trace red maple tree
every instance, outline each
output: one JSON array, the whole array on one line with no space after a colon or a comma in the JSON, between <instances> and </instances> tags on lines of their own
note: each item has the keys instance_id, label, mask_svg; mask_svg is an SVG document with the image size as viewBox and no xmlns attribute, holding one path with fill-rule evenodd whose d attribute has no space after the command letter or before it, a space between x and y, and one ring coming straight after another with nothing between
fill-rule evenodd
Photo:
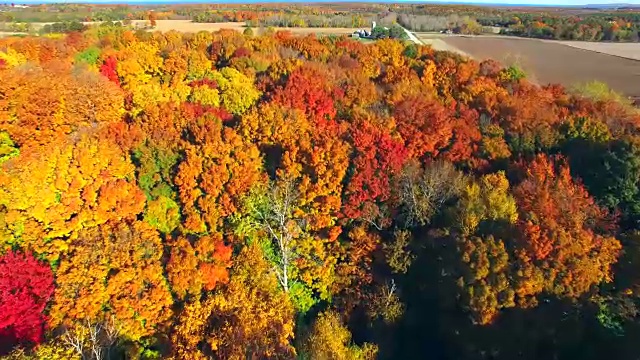
<instances>
[{"instance_id":1,"label":"red maple tree","mask_svg":"<svg viewBox=\"0 0 640 360\"><path fill-rule=\"evenodd\" d=\"M120 81L117 72L117 60L114 56L109 56L100 67L100 73L106 77L111 81L119 85L120 85Z\"/></svg>"},{"instance_id":2,"label":"red maple tree","mask_svg":"<svg viewBox=\"0 0 640 360\"><path fill-rule=\"evenodd\" d=\"M0 338L3 346L11 346L17 343L39 343L42 339L43 332L46 325L46 317L44 313L45 308L54 291L53 275L49 265L38 261L30 254L25 254L9 252L0 258Z\"/></svg>"}]
</instances>

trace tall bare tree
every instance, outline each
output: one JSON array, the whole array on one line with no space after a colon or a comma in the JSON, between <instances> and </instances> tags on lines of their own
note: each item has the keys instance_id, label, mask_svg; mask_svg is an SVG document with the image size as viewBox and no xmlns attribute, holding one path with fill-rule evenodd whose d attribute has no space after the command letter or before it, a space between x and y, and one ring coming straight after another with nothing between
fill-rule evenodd
<instances>
[{"instance_id":1,"label":"tall bare tree","mask_svg":"<svg viewBox=\"0 0 640 360\"><path fill-rule=\"evenodd\" d=\"M73 328L66 329L62 337L63 342L74 350L84 360L98 360L109 359L111 350L118 338L120 331L120 327L115 318L112 317L102 322L93 322L89 320L76 324Z\"/></svg>"},{"instance_id":2,"label":"tall bare tree","mask_svg":"<svg viewBox=\"0 0 640 360\"><path fill-rule=\"evenodd\" d=\"M303 224L302 220L295 218L294 212L299 201L299 194L293 181L287 180L271 181L268 186L253 192L245 202L246 210L249 216L249 225L255 229L264 231L269 237L271 253L266 254L274 264L274 271L285 292L289 292L291 279L291 267L296 258L296 239L301 235Z\"/></svg>"},{"instance_id":3,"label":"tall bare tree","mask_svg":"<svg viewBox=\"0 0 640 360\"><path fill-rule=\"evenodd\" d=\"M442 161L437 161L422 169L418 162L410 162L405 166L396 183L395 196L401 210L400 218L404 221L406 227L428 224L433 216L441 209L445 202L459 194L466 181L465 177L450 163Z\"/></svg>"}]
</instances>

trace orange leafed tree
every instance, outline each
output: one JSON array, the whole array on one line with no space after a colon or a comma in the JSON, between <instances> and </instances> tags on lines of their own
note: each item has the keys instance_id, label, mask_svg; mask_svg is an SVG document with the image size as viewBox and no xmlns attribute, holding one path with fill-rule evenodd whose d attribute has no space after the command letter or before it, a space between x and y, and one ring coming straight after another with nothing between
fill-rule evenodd
<instances>
[{"instance_id":1,"label":"orange leafed tree","mask_svg":"<svg viewBox=\"0 0 640 360\"><path fill-rule=\"evenodd\" d=\"M407 148L408 156L418 158L418 159L427 154L436 157L440 149L448 145L453 133L452 127L454 122L451 110L446 108L435 100L428 100L421 96L417 96L412 98L404 100L395 107L394 112L394 117L397 123L398 130L403 137Z\"/></svg>"},{"instance_id":2,"label":"orange leafed tree","mask_svg":"<svg viewBox=\"0 0 640 360\"><path fill-rule=\"evenodd\" d=\"M15 142L21 145L28 144L46 144L68 134L74 134L82 128L88 126L94 128L102 125L119 121L123 114L124 97L122 92L117 86L98 74L85 71L73 76L63 69L49 68L43 69L36 67L30 69L16 68L3 72L0 84L0 130L6 130Z\"/></svg>"},{"instance_id":3,"label":"orange leafed tree","mask_svg":"<svg viewBox=\"0 0 640 360\"><path fill-rule=\"evenodd\" d=\"M328 118L306 117L302 109L290 109L272 102L265 105L243 117L240 130L249 141L257 143L264 155L267 169L271 176L296 181L301 198L301 207L305 209L310 218L310 226L312 230L318 230L332 225L339 212L341 204L342 183L349 165L350 146L345 139L346 127Z\"/></svg>"},{"instance_id":4,"label":"orange leafed tree","mask_svg":"<svg viewBox=\"0 0 640 360\"><path fill-rule=\"evenodd\" d=\"M122 223L107 224L84 232L71 244L69 254L61 263L57 273L57 286L51 313L51 326L72 328L76 324L90 321L94 323L113 318L124 336L135 341L143 337L153 335L159 326L163 325L171 316L171 307L173 303L168 284L164 277L161 261L163 250L161 241L156 230L142 222Z\"/></svg>"},{"instance_id":5,"label":"orange leafed tree","mask_svg":"<svg viewBox=\"0 0 640 360\"><path fill-rule=\"evenodd\" d=\"M518 253L519 259L522 263L521 282L517 292L519 296L526 297L540 291L546 291L562 297L576 297L586 292L593 286L612 279L611 267L617 260L621 246L619 241L607 234L612 229L606 211L598 206L583 187L571 178L568 166L562 158L551 159L543 155L538 155L533 161L527 164L525 169L526 177L513 191L521 213L518 225L521 235L522 248ZM542 279L543 283L536 283Z\"/></svg>"},{"instance_id":6,"label":"orange leafed tree","mask_svg":"<svg viewBox=\"0 0 640 360\"><path fill-rule=\"evenodd\" d=\"M221 120L213 116L204 116L196 119L189 125L188 130L193 139L193 143L185 144L185 159L178 167L174 182L178 186L179 198L182 204L185 217L183 225L187 232L196 233L203 233L216 230L221 224L223 218L234 213L237 209L239 199L254 183L260 179L261 160L256 146L245 141L231 128L224 125Z\"/></svg>"},{"instance_id":7,"label":"orange leafed tree","mask_svg":"<svg viewBox=\"0 0 640 360\"><path fill-rule=\"evenodd\" d=\"M184 298L188 294L198 299L202 291L211 291L219 284L223 284L229 281L228 268L231 264L231 248L225 245L221 235L215 234L198 238L193 246L186 237L180 237L175 241L171 243L171 255L166 266L169 280L173 290L179 298Z\"/></svg>"}]
</instances>

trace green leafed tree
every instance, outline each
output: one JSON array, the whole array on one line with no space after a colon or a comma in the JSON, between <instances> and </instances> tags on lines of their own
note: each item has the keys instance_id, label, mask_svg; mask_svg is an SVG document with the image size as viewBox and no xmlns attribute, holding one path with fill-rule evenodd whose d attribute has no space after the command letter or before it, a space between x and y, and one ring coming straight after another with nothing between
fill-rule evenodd
<instances>
[{"instance_id":1,"label":"green leafed tree","mask_svg":"<svg viewBox=\"0 0 640 360\"><path fill-rule=\"evenodd\" d=\"M236 232L247 238L250 243L257 242L261 247L265 256L273 265L273 270L283 291L289 295L298 311L305 312L313 305L314 301L310 290L300 280L300 275L297 264L300 257L299 248L304 237L309 236L304 230L304 221L297 217L299 202L299 195L292 181L286 181L275 182L266 187L255 187L244 200L242 215L236 218Z\"/></svg>"},{"instance_id":2,"label":"green leafed tree","mask_svg":"<svg viewBox=\"0 0 640 360\"><path fill-rule=\"evenodd\" d=\"M2 130L0 133L0 165L11 158L15 157L19 154L19 150L8 134Z\"/></svg>"},{"instance_id":3,"label":"green leafed tree","mask_svg":"<svg viewBox=\"0 0 640 360\"><path fill-rule=\"evenodd\" d=\"M89 48L76 54L75 59L75 63L82 63L90 65L96 65L100 56L101 52L99 48L93 47Z\"/></svg>"}]
</instances>

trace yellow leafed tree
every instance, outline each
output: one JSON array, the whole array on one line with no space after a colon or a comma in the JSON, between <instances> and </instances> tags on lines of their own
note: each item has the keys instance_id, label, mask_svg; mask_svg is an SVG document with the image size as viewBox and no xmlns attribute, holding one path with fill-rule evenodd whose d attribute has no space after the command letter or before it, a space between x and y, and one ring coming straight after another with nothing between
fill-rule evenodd
<instances>
[{"instance_id":1,"label":"yellow leafed tree","mask_svg":"<svg viewBox=\"0 0 640 360\"><path fill-rule=\"evenodd\" d=\"M201 359L216 358L234 360L241 360L249 358L291 358L295 352L290 342L294 335L294 310L288 296L281 290L268 262L263 258L262 251L256 246L249 246L244 248L235 261L230 282L224 290L203 301L190 304L183 310L173 335L173 359ZM204 342L208 344L212 353L203 348L197 347Z\"/></svg>"},{"instance_id":2,"label":"yellow leafed tree","mask_svg":"<svg viewBox=\"0 0 640 360\"><path fill-rule=\"evenodd\" d=\"M134 167L118 147L111 142L86 135L50 144L46 147L26 148L20 155L5 162L0 177L0 217L5 219L4 226L0 227L1 246L5 248L16 246L47 256L51 260L57 259L60 253L67 250L69 241L77 237L80 231L100 225L109 221L134 218L144 209L145 197L133 179Z\"/></svg>"}]
</instances>

